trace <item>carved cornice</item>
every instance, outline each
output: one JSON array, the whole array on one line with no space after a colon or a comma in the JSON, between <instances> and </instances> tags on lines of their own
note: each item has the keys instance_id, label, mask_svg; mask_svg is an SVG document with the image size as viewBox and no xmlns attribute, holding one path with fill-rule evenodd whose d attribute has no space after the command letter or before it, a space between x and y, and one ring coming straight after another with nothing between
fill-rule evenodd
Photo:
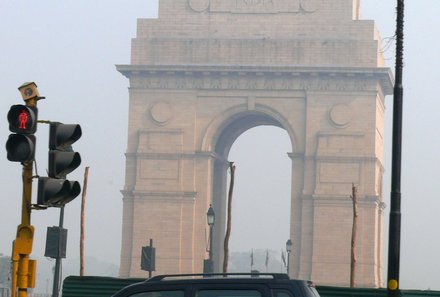
<instances>
[{"instance_id":1,"label":"carved cornice","mask_svg":"<svg viewBox=\"0 0 440 297\"><path fill-rule=\"evenodd\" d=\"M212 13L218 12L223 13L256 13L260 14L265 13L302 13L300 14L312 13L318 10L322 4L322 0L301 0L286 2L270 0L188 0L188 3L191 9L196 12L203 12L208 11Z\"/></svg>"},{"instance_id":2,"label":"carved cornice","mask_svg":"<svg viewBox=\"0 0 440 297\"><path fill-rule=\"evenodd\" d=\"M348 196L332 195L321 195L314 194L310 195L303 195L303 200L311 199L321 204L352 204L352 200ZM382 201L382 199L380 196L366 195L359 195L359 205L365 207L369 207L373 206L377 207L380 212L384 212L383 211L386 206Z\"/></svg>"},{"instance_id":3,"label":"carved cornice","mask_svg":"<svg viewBox=\"0 0 440 297\"><path fill-rule=\"evenodd\" d=\"M137 158L150 159L161 160L159 159L166 160L189 159L211 158L225 163L229 163L226 159L214 152L205 152L198 151L194 152L176 152L166 153L154 152L150 153L140 152L128 152L124 154L128 158Z\"/></svg>"},{"instance_id":4,"label":"carved cornice","mask_svg":"<svg viewBox=\"0 0 440 297\"><path fill-rule=\"evenodd\" d=\"M332 91L377 91L379 84L385 95L392 94L393 77L389 68L329 68L307 67L289 67L227 66L179 65L118 65L117 70L130 79L130 88L135 89L149 89L216 90L298 90L327 92Z\"/></svg>"},{"instance_id":5,"label":"carved cornice","mask_svg":"<svg viewBox=\"0 0 440 297\"><path fill-rule=\"evenodd\" d=\"M305 157L304 153L300 153L288 152L287 154L290 159L293 160L299 160L304 161Z\"/></svg>"},{"instance_id":6,"label":"carved cornice","mask_svg":"<svg viewBox=\"0 0 440 297\"><path fill-rule=\"evenodd\" d=\"M197 196L197 192L184 191L180 192L166 192L146 191L124 190L120 192L124 195L123 199L130 200L142 199L143 200L147 199L150 200L157 200L157 199L161 200L165 199L178 200L183 199L194 200Z\"/></svg>"},{"instance_id":7,"label":"carved cornice","mask_svg":"<svg viewBox=\"0 0 440 297\"><path fill-rule=\"evenodd\" d=\"M379 165L382 170L384 170L384 168L380 159L374 156L364 156L350 155L352 156L344 155L339 156L333 155L320 155L316 156L316 155L312 156L308 155L310 156L304 156L304 161L313 162L324 162L322 161L328 162L351 163L355 162L358 163L362 162L367 163L375 163Z\"/></svg>"}]
</instances>

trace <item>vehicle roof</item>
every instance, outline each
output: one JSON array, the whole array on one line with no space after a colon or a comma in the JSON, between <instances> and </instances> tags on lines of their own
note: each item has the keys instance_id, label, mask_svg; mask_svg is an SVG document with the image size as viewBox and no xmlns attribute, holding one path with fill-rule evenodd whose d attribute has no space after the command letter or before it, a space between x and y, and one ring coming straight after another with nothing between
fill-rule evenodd
<instances>
[{"instance_id":1,"label":"vehicle roof","mask_svg":"<svg viewBox=\"0 0 440 297\"><path fill-rule=\"evenodd\" d=\"M217 273L211 274L190 274L168 275L159 275L145 281L143 284L148 285L159 284L163 283L170 284L201 284L216 283L220 284L225 283L235 283L239 284L248 283L275 283L298 282L307 282L302 280L291 280L286 274L276 273L261 273L257 274L243 273L229 273L227 274Z\"/></svg>"},{"instance_id":2,"label":"vehicle roof","mask_svg":"<svg viewBox=\"0 0 440 297\"><path fill-rule=\"evenodd\" d=\"M122 289L116 296L126 296L127 293L142 290L162 290L171 288L178 289L189 289L194 286L201 288L217 289L221 289L226 287L231 288L262 288L262 286L268 287L289 288L302 291L304 296L309 296L305 292L305 287L313 287L313 283L309 281L290 279L287 274L273 273L228 273L226 274L218 273L216 274L199 274L159 275L142 282L133 284Z\"/></svg>"}]
</instances>

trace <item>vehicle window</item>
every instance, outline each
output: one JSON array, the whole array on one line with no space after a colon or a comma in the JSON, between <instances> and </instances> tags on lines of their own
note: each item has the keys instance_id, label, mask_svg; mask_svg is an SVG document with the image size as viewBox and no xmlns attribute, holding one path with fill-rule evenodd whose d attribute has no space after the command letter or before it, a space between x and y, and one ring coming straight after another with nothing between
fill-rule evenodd
<instances>
[{"instance_id":1,"label":"vehicle window","mask_svg":"<svg viewBox=\"0 0 440 297\"><path fill-rule=\"evenodd\" d=\"M312 294L310 294L314 297L320 297L319 293L318 292L315 287L309 287L309 291L310 290Z\"/></svg>"},{"instance_id":2,"label":"vehicle window","mask_svg":"<svg viewBox=\"0 0 440 297\"><path fill-rule=\"evenodd\" d=\"M137 293L129 296L131 297L184 297L184 291L180 291L174 290L176 291L153 291Z\"/></svg>"},{"instance_id":3,"label":"vehicle window","mask_svg":"<svg viewBox=\"0 0 440 297\"><path fill-rule=\"evenodd\" d=\"M301 288L302 294L303 292L304 297L320 297L319 293L318 292L314 286L311 282L308 282L306 286L302 286Z\"/></svg>"},{"instance_id":4,"label":"vehicle window","mask_svg":"<svg viewBox=\"0 0 440 297\"><path fill-rule=\"evenodd\" d=\"M233 290L234 289L226 290L217 290L213 289L215 290L201 290L196 293L196 297L262 297L260 292L256 290L241 290L237 289Z\"/></svg>"},{"instance_id":5,"label":"vehicle window","mask_svg":"<svg viewBox=\"0 0 440 297\"><path fill-rule=\"evenodd\" d=\"M285 290L275 290L275 297L292 297L292 295L289 291Z\"/></svg>"}]
</instances>

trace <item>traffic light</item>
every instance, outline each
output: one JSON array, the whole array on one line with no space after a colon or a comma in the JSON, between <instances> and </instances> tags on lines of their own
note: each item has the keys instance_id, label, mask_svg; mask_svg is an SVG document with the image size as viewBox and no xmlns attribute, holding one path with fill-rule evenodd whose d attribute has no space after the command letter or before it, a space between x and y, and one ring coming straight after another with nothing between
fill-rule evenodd
<instances>
[{"instance_id":1,"label":"traffic light","mask_svg":"<svg viewBox=\"0 0 440 297\"><path fill-rule=\"evenodd\" d=\"M49 141L48 177L40 177L38 181L38 187L37 204L52 207L60 207L71 201L81 193L81 187L79 182L66 180L66 175L76 169L81 163L81 158L79 153L73 151L71 145L81 137L82 133L80 125L76 124L64 124L56 122L50 122Z\"/></svg>"},{"instance_id":2,"label":"traffic light","mask_svg":"<svg viewBox=\"0 0 440 297\"><path fill-rule=\"evenodd\" d=\"M12 105L9 111L7 117L9 124L9 130L15 134L10 134L6 143L7 159L13 162L28 162L34 160L35 152L36 139L33 134L36 132L38 111L37 107L22 105Z\"/></svg>"},{"instance_id":3,"label":"traffic light","mask_svg":"<svg viewBox=\"0 0 440 297\"><path fill-rule=\"evenodd\" d=\"M49 152L49 161L48 176L54 178L65 178L67 174L76 169L81 164L81 158L79 152L73 152L71 145L81 137L82 133L80 125L72 124L50 123Z\"/></svg>"},{"instance_id":4,"label":"traffic light","mask_svg":"<svg viewBox=\"0 0 440 297\"><path fill-rule=\"evenodd\" d=\"M63 206L74 199L79 195L81 191L81 187L78 181L69 181L65 179L57 179L46 177L38 177L38 186L37 205L42 205L50 207L59 207Z\"/></svg>"}]
</instances>

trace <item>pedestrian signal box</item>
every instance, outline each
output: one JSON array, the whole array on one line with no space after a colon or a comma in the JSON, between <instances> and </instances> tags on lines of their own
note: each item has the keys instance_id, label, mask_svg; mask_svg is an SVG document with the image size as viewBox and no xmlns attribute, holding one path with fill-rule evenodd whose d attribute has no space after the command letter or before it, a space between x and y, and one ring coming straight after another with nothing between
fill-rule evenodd
<instances>
[{"instance_id":1,"label":"pedestrian signal box","mask_svg":"<svg viewBox=\"0 0 440 297\"><path fill-rule=\"evenodd\" d=\"M37 124L37 115L38 111L36 107L32 107L23 105L12 105L8 114L9 128L11 132L22 134L33 134L36 132Z\"/></svg>"},{"instance_id":2,"label":"pedestrian signal box","mask_svg":"<svg viewBox=\"0 0 440 297\"><path fill-rule=\"evenodd\" d=\"M37 126L37 119L38 111L36 107L23 105L12 105L7 116L10 131L15 134L10 134L6 143L7 159L14 162L29 162L34 160L36 139L33 134L36 132Z\"/></svg>"}]
</instances>

